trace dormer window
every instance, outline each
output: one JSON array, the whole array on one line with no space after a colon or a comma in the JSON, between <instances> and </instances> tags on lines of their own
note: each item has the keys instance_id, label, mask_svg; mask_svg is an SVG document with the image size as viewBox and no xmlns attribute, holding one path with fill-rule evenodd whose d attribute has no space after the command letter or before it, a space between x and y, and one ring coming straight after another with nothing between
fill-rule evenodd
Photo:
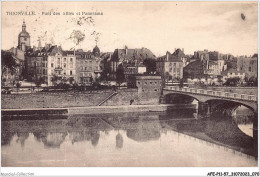
<instances>
[{"instance_id":1,"label":"dormer window","mask_svg":"<svg viewBox=\"0 0 260 177\"><path fill-rule=\"evenodd\" d=\"M24 37L24 41L27 41L27 39L28 38Z\"/></svg>"}]
</instances>

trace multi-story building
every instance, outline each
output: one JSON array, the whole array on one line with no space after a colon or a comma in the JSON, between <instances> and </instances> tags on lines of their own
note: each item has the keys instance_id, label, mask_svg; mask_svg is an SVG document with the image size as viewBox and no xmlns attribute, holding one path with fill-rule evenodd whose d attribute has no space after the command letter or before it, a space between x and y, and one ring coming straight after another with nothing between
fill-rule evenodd
<instances>
[{"instance_id":1,"label":"multi-story building","mask_svg":"<svg viewBox=\"0 0 260 177\"><path fill-rule=\"evenodd\" d=\"M47 83L47 67L48 69L47 62L47 53L43 50L39 51L41 50L34 51L31 49L30 49L26 51L25 62L25 66L28 80L33 81L35 81L43 77L44 83Z\"/></svg>"},{"instance_id":2,"label":"multi-story building","mask_svg":"<svg viewBox=\"0 0 260 177\"><path fill-rule=\"evenodd\" d=\"M244 57L240 57L238 58L237 59L237 71L241 71L245 73L246 77L250 78L250 77L254 76L252 77L257 77L257 59L256 57L248 58Z\"/></svg>"},{"instance_id":3,"label":"multi-story building","mask_svg":"<svg viewBox=\"0 0 260 177\"><path fill-rule=\"evenodd\" d=\"M76 81L76 57L75 55L70 53L70 52L63 51L61 47L53 46L49 49L48 54L47 62L48 64L48 72L47 70L48 84L49 86L54 85L53 78L56 76L64 80L68 83L72 81Z\"/></svg>"},{"instance_id":4,"label":"multi-story building","mask_svg":"<svg viewBox=\"0 0 260 177\"><path fill-rule=\"evenodd\" d=\"M145 59L156 59L156 57L150 50L146 48L136 49L128 49L126 46L125 49L116 49L111 57L110 64L110 75L112 79L115 79L116 77L116 72L119 65L122 64L125 70L126 67L123 65L130 63L135 63L135 65L139 65L139 64L144 62Z\"/></svg>"},{"instance_id":5,"label":"multi-story building","mask_svg":"<svg viewBox=\"0 0 260 177\"><path fill-rule=\"evenodd\" d=\"M79 50L75 51L76 59L76 82L79 84L84 84L88 85L97 80L100 76L103 69L102 59L100 56L100 49L96 46L91 53L90 51L87 52L82 51L84 50Z\"/></svg>"},{"instance_id":6,"label":"multi-story building","mask_svg":"<svg viewBox=\"0 0 260 177\"><path fill-rule=\"evenodd\" d=\"M182 58L184 58L184 56L182 55L177 55L175 54L179 52L176 52L177 50L172 54L170 52L166 52L166 55L157 58L156 65L156 72L158 73L164 78L168 80L180 79L183 78L183 66L184 66Z\"/></svg>"}]
</instances>

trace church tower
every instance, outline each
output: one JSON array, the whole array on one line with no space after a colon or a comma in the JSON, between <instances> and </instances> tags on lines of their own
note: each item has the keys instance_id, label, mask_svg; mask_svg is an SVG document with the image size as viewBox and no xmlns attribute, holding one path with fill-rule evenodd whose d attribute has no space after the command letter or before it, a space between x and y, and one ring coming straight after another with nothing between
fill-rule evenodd
<instances>
[{"instance_id":1,"label":"church tower","mask_svg":"<svg viewBox=\"0 0 260 177\"><path fill-rule=\"evenodd\" d=\"M30 36L28 32L26 30L26 26L25 21L23 21L22 30L23 31L19 33L18 38L18 48L23 51L24 51L28 48L30 48Z\"/></svg>"}]
</instances>

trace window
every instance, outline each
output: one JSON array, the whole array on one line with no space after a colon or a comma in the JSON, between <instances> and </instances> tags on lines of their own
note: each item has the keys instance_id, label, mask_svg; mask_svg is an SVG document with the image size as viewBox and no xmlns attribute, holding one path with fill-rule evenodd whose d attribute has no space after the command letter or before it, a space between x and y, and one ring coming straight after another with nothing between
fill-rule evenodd
<instances>
[{"instance_id":1,"label":"window","mask_svg":"<svg viewBox=\"0 0 260 177\"><path fill-rule=\"evenodd\" d=\"M138 85L140 85L140 82L138 82Z\"/></svg>"},{"instance_id":2,"label":"window","mask_svg":"<svg viewBox=\"0 0 260 177\"><path fill-rule=\"evenodd\" d=\"M66 62L66 58L62 59L65 61L63 62Z\"/></svg>"},{"instance_id":3,"label":"window","mask_svg":"<svg viewBox=\"0 0 260 177\"><path fill-rule=\"evenodd\" d=\"M66 67L66 63L65 62L63 66L64 66L65 69Z\"/></svg>"},{"instance_id":4,"label":"window","mask_svg":"<svg viewBox=\"0 0 260 177\"><path fill-rule=\"evenodd\" d=\"M70 75L72 75L72 71L70 71Z\"/></svg>"},{"instance_id":5,"label":"window","mask_svg":"<svg viewBox=\"0 0 260 177\"><path fill-rule=\"evenodd\" d=\"M87 70L87 67L85 67L85 70Z\"/></svg>"},{"instance_id":6,"label":"window","mask_svg":"<svg viewBox=\"0 0 260 177\"><path fill-rule=\"evenodd\" d=\"M249 72L251 72L251 67L249 67Z\"/></svg>"},{"instance_id":7,"label":"window","mask_svg":"<svg viewBox=\"0 0 260 177\"><path fill-rule=\"evenodd\" d=\"M152 82L149 83L152 84Z\"/></svg>"},{"instance_id":8,"label":"window","mask_svg":"<svg viewBox=\"0 0 260 177\"><path fill-rule=\"evenodd\" d=\"M157 89L156 89L153 91L157 92Z\"/></svg>"},{"instance_id":9,"label":"window","mask_svg":"<svg viewBox=\"0 0 260 177\"><path fill-rule=\"evenodd\" d=\"M24 41L27 41L27 39L28 38L24 37Z\"/></svg>"},{"instance_id":10,"label":"window","mask_svg":"<svg viewBox=\"0 0 260 177\"><path fill-rule=\"evenodd\" d=\"M52 69L54 66L54 64L52 62L51 65Z\"/></svg>"},{"instance_id":11,"label":"window","mask_svg":"<svg viewBox=\"0 0 260 177\"><path fill-rule=\"evenodd\" d=\"M73 58L70 58L70 62L73 62Z\"/></svg>"},{"instance_id":12,"label":"window","mask_svg":"<svg viewBox=\"0 0 260 177\"><path fill-rule=\"evenodd\" d=\"M147 85L147 82L145 82L145 85Z\"/></svg>"}]
</instances>

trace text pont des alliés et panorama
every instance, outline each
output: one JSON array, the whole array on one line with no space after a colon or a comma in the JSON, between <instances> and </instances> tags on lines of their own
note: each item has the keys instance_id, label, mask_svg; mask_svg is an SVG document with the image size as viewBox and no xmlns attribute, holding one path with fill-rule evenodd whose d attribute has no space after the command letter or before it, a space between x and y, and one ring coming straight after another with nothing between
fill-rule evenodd
<instances>
[{"instance_id":1,"label":"text pont des alli\u00e9s et panorama","mask_svg":"<svg viewBox=\"0 0 260 177\"><path fill-rule=\"evenodd\" d=\"M21 16L27 16L42 15L46 16L55 15L57 16L62 15L103 15L103 12L56 12L52 11L37 13L34 11L8 11L7 10L6 15Z\"/></svg>"}]
</instances>

